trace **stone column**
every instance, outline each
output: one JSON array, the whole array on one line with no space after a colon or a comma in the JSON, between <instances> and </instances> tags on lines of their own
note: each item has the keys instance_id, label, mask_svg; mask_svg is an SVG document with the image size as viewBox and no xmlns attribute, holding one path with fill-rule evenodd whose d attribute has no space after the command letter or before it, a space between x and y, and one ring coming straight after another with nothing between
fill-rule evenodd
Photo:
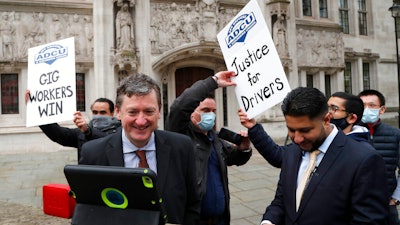
<instances>
[{"instance_id":1,"label":"stone column","mask_svg":"<svg viewBox=\"0 0 400 225\"><path fill-rule=\"evenodd\" d=\"M110 62L111 54L111 49L113 48L114 30L113 1L93 1L93 7L94 43L94 78L90 79L89 83L88 93L91 99L95 99L99 97L107 97L114 101L117 82L115 76L114 69Z\"/></svg>"},{"instance_id":2,"label":"stone column","mask_svg":"<svg viewBox=\"0 0 400 225\"><path fill-rule=\"evenodd\" d=\"M152 69L151 49L150 36L150 18L151 14L150 5L150 1L136 1L135 26L135 30L137 42L136 41L139 57L139 72L142 72L150 76L154 76L155 75ZM158 81L160 77L154 78Z\"/></svg>"},{"instance_id":3,"label":"stone column","mask_svg":"<svg viewBox=\"0 0 400 225\"><path fill-rule=\"evenodd\" d=\"M325 93L326 89L325 91L325 72L323 71L319 71L317 75L317 80L316 84L317 83L314 87L318 88L321 92Z\"/></svg>"},{"instance_id":4,"label":"stone column","mask_svg":"<svg viewBox=\"0 0 400 225\"><path fill-rule=\"evenodd\" d=\"M298 86L306 86L307 82L307 74L305 70L301 70L299 73L300 78L299 79L300 84L299 82ZM294 88L293 86L292 88Z\"/></svg>"},{"instance_id":5,"label":"stone column","mask_svg":"<svg viewBox=\"0 0 400 225\"><path fill-rule=\"evenodd\" d=\"M354 74L359 74L359 76L357 76L358 80L359 81L355 82L356 84L356 89L362 91L360 90L364 90L363 83L364 85L363 78L363 61L361 57L359 57L358 59L357 57L356 69L357 70L351 73ZM359 92L355 92L353 93L357 93Z\"/></svg>"},{"instance_id":6,"label":"stone column","mask_svg":"<svg viewBox=\"0 0 400 225\"><path fill-rule=\"evenodd\" d=\"M344 71L339 71L334 74L336 74L335 78L336 76L336 83L335 90L340 91L344 91ZM332 93L334 93L333 91Z\"/></svg>"}]
</instances>

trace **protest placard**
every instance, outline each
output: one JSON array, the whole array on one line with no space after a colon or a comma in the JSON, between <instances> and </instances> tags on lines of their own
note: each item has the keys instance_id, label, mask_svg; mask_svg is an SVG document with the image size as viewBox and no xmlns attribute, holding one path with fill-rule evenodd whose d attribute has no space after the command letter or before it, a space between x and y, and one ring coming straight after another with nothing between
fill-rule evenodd
<instances>
[{"instance_id":1,"label":"protest placard","mask_svg":"<svg viewBox=\"0 0 400 225\"><path fill-rule=\"evenodd\" d=\"M253 118L268 109L281 102L286 95L290 90L289 84L278 54L266 23L259 6L256 0L251 0L217 35L218 41L222 51L226 65L228 70L235 71L236 75L232 80L237 83L235 90L236 96L240 106L247 114L249 118Z\"/></svg>"},{"instance_id":2,"label":"protest placard","mask_svg":"<svg viewBox=\"0 0 400 225\"><path fill-rule=\"evenodd\" d=\"M76 85L75 62L75 56L74 37L31 48L28 51L28 82L27 87L30 91L29 99L27 103L26 122L27 127L65 121L73 119L73 114L76 110Z\"/></svg>"}]
</instances>

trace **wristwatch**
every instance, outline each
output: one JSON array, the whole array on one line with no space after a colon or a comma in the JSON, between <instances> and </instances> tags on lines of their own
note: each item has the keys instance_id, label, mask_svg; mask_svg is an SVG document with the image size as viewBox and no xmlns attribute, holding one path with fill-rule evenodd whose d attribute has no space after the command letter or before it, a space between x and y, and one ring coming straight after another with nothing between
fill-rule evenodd
<instances>
[{"instance_id":1,"label":"wristwatch","mask_svg":"<svg viewBox=\"0 0 400 225\"><path fill-rule=\"evenodd\" d=\"M87 128L85 132L84 133L86 137L90 137L92 133L91 131L91 127L88 125L87 124Z\"/></svg>"},{"instance_id":2,"label":"wristwatch","mask_svg":"<svg viewBox=\"0 0 400 225\"><path fill-rule=\"evenodd\" d=\"M395 203L395 205L400 205L400 201L396 199L393 198L393 200Z\"/></svg>"}]
</instances>

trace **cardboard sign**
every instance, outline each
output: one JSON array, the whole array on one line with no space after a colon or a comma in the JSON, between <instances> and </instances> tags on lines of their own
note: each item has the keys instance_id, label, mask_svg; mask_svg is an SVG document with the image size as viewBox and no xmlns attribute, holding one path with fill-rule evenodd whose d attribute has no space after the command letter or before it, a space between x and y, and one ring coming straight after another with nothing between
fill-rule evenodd
<instances>
[{"instance_id":1,"label":"cardboard sign","mask_svg":"<svg viewBox=\"0 0 400 225\"><path fill-rule=\"evenodd\" d=\"M75 62L75 56L74 37L39 46L28 49L28 83L27 87L30 91L29 99L27 103L26 124L27 127L65 121L73 119L73 114L76 110L76 85Z\"/></svg>"},{"instance_id":2,"label":"cardboard sign","mask_svg":"<svg viewBox=\"0 0 400 225\"><path fill-rule=\"evenodd\" d=\"M253 118L268 109L281 102L290 90L290 87L270 33L256 0L251 0L223 29L217 36L224 58L228 70L235 71L237 76L232 79L237 84L235 91L240 107L246 112L249 118Z\"/></svg>"}]
</instances>

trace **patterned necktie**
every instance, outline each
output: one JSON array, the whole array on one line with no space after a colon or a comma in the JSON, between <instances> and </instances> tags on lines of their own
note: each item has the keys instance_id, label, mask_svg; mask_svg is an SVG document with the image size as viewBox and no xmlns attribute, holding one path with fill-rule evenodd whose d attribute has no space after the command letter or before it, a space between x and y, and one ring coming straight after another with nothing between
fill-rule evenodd
<instances>
[{"instance_id":1,"label":"patterned necktie","mask_svg":"<svg viewBox=\"0 0 400 225\"><path fill-rule=\"evenodd\" d=\"M147 162L146 155L146 151L144 150L136 150L135 153L139 158L140 159L138 167L141 168L149 168L149 166Z\"/></svg>"},{"instance_id":2,"label":"patterned necktie","mask_svg":"<svg viewBox=\"0 0 400 225\"><path fill-rule=\"evenodd\" d=\"M310 177L316 166L316 161L317 155L322 151L318 150L315 150L309 154L310 158L306 169L302 174L299 179L297 188L296 193L296 210L297 212L302 198L303 193L310 179Z\"/></svg>"}]
</instances>

